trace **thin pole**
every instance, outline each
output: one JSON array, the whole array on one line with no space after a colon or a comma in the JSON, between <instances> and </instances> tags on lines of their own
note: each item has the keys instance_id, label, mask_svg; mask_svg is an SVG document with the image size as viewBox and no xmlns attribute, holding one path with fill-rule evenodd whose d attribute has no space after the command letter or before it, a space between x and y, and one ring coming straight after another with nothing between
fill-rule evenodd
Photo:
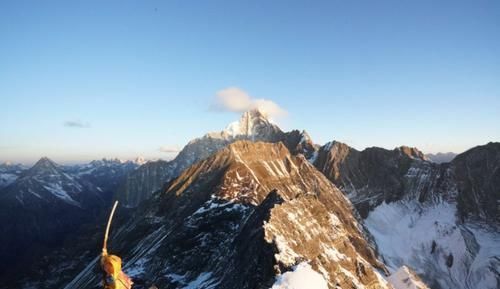
<instances>
[{"instance_id":1,"label":"thin pole","mask_svg":"<svg viewBox=\"0 0 500 289\"><path fill-rule=\"evenodd\" d=\"M118 204L118 200L117 202L116 200L111 211L108 221L105 233L103 247L102 251L103 255L107 255L107 243L110 227L114 213Z\"/></svg>"}]
</instances>

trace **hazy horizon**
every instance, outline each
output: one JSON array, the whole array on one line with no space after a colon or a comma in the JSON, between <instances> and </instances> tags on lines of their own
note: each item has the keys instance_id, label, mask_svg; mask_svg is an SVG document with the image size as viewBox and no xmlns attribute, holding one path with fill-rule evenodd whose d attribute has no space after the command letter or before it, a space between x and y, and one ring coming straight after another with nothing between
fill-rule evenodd
<instances>
[{"instance_id":1,"label":"hazy horizon","mask_svg":"<svg viewBox=\"0 0 500 289\"><path fill-rule=\"evenodd\" d=\"M239 3L231 1L214 1L200 3L151 1L145 2L107 1L64 2L14 1L0 3L0 93L2 109L0 116L0 160L31 164L44 155L59 163L80 163L103 158L131 159L140 156L150 159L170 159L190 140L211 131L218 131L237 119L242 111L256 107L265 109L285 132L293 129L306 130L315 143L322 144L336 139L360 150L373 146L391 149L403 145L416 147L426 153L450 152L459 153L478 145L500 141L500 36L500 1L471 1L408 2L382 1L363 3L324 1L314 3L282 1Z\"/></svg>"}]
</instances>

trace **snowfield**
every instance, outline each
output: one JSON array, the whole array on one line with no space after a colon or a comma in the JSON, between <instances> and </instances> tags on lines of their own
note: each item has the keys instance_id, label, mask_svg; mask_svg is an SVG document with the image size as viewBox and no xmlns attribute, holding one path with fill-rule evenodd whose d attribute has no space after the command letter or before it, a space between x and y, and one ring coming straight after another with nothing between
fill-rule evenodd
<instances>
[{"instance_id":1,"label":"snowfield","mask_svg":"<svg viewBox=\"0 0 500 289\"><path fill-rule=\"evenodd\" d=\"M313 270L311 266L307 262L303 262L294 267L293 271L287 272L277 277L275 284L273 285L271 289L328 289L327 283L321 274Z\"/></svg>"},{"instance_id":2,"label":"snowfield","mask_svg":"<svg viewBox=\"0 0 500 289\"><path fill-rule=\"evenodd\" d=\"M364 223L366 227L374 238L381 256L391 272L395 272L400 266L407 265L414 269L425 280L436 280L437 284L426 284L432 288L437 287L453 289L458 288L471 289L475 288L492 289L497 289L499 285L497 278L500 270L500 234L498 230L472 223L458 224L456 217L456 208L454 204L443 202L432 204L422 204L415 200L394 202L389 204L384 203L375 208L368 216Z\"/></svg>"}]
</instances>

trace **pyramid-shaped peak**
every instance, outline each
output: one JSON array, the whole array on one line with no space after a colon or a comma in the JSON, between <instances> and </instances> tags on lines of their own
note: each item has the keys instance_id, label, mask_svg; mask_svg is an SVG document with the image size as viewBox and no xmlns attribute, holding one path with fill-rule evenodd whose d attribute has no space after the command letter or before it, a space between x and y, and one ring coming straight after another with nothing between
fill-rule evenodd
<instances>
[{"instance_id":1,"label":"pyramid-shaped peak","mask_svg":"<svg viewBox=\"0 0 500 289\"><path fill-rule=\"evenodd\" d=\"M42 157L37 161L31 169L31 171L39 171L56 170L58 166L56 163L47 157Z\"/></svg>"},{"instance_id":2,"label":"pyramid-shaped peak","mask_svg":"<svg viewBox=\"0 0 500 289\"><path fill-rule=\"evenodd\" d=\"M51 165L55 166L56 165L55 162L54 162L50 159L49 158L44 156L45 157L42 157L36 162L34 166L36 166L43 165L41 166Z\"/></svg>"}]
</instances>

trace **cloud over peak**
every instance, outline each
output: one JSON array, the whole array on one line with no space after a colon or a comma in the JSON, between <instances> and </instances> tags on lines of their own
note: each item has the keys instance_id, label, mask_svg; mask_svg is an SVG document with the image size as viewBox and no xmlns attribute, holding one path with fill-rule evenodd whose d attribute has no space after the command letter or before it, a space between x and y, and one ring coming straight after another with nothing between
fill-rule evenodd
<instances>
[{"instance_id":1,"label":"cloud over peak","mask_svg":"<svg viewBox=\"0 0 500 289\"><path fill-rule=\"evenodd\" d=\"M258 109L269 117L282 117L287 116L288 112L273 101L266 99L257 99L252 97L245 91L237 87L228 87L217 92L212 108L217 111L227 111L241 113L253 109Z\"/></svg>"}]
</instances>

